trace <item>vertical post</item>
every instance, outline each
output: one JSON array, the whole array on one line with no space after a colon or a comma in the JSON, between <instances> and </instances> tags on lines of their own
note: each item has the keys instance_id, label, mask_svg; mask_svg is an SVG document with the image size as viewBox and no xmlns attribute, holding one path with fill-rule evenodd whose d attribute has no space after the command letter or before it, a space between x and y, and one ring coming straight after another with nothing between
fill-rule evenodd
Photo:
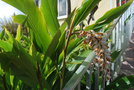
<instances>
[{"instance_id":1,"label":"vertical post","mask_svg":"<svg viewBox=\"0 0 134 90\"><path fill-rule=\"evenodd\" d=\"M119 4L121 7L121 0L119 0Z\"/></svg>"},{"instance_id":2,"label":"vertical post","mask_svg":"<svg viewBox=\"0 0 134 90\"><path fill-rule=\"evenodd\" d=\"M112 44L115 44L115 33L116 27L112 32Z\"/></svg>"},{"instance_id":3,"label":"vertical post","mask_svg":"<svg viewBox=\"0 0 134 90\"><path fill-rule=\"evenodd\" d=\"M81 85L80 82L74 90L81 90Z\"/></svg>"},{"instance_id":4,"label":"vertical post","mask_svg":"<svg viewBox=\"0 0 134 90\"><path fill-rule=\"evenodd\" d=\"M119 27L119 22L116 27L116 35L115 33L116 37L116 45L115 43L116 47L116 50L118 50L119 40L118 41L119 35L118 31L119 29L118 25Z\"/></svg>"},{"instance_id":5,"label":"vertical post","mask_svg":"<svg viewBox=\"0 0 134 90\"><path fill-rule=\"evenodd\" d=\"M86 90L91 90L91 83L92 73L93 67L90 67L90 69L88 69L86 75L85 73L86 79Z\"/></svg>"},{"instance_id":6,"label":"vertical post","mask_svg":"<svg viewBox=\"0 0 134 90\"><path fill-rule=\"evenodd\" d=\"M121 26L122 28L122 23L120 18L119 23L119 33L118 31L119 35L119 48L117 49L121 50L121 43L122 31L121 33L122 29Z\"/></svg>"},{"instance_id":7,"label":"vertical post","mask_svg":"<svg viewBox=\"0 0 134 90\"><path fill-rule=\"evenodd\" d=\"M95 88L94 86L95 89L93 90L99 90L99 65L96 65L95 78Z\"/></svg>"},{"instance_id":8,"label":"vertical post","mask_svg":"<svg viewBox=\"0 0 134 90\"><path fill-rule=\"evenodd\" d=\"M121 41L121 46L122 44L121 48L124 48L124 44L123 46L124 41L123 36L124 38L124 23L123 16L125 15L122 15L121 22L121 34L122 32Z\"/></svg>"},{"instance_id":9,"label":"vertical post","mask_svg":"<svg viewBox=\"0 0 134 90\"><path fill-rule=\"evenodd\" d=\"M110 0L110 9L114 8L113 7L113 0Z\"/></svg>"}]
</instances>

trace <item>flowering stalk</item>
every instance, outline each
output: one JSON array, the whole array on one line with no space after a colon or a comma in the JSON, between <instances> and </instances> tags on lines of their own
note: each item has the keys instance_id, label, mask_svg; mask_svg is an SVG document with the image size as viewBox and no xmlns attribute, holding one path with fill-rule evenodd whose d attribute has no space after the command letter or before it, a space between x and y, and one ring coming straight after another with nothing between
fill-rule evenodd
<instances>
[{"instance_id":1,"label":"flowering stalk","mask_svg":"<svg viewBox=\"0 0 134 90\"><path fill-rule=\"evenodd\" d=\"M100 70L104 72L104 77L107 77L105 78L110 79L110 71L109 67L111 58L111 52L107 49L109 48L108 46L106 36L105 38L106 34L105 33L101 33L95 32L91 30L92 31L79 31L79 33L78 37L81 38L85 38L83 42L84 44L88 44L90 48L94 50L96 54L96 57L93 62L94 64L98 64L100 66ZM105 76L106 75L108 76Z\"/></svg>"}]
</instances>

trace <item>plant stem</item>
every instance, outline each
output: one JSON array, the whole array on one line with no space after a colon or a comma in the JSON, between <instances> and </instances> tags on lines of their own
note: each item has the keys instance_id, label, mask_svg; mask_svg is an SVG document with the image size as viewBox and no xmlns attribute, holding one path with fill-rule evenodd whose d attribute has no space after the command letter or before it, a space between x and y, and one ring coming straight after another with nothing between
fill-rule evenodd
<instances>
[{"instance_id":1,"label":"plant stem","mask_svg":"<svg viewBox=\"0 0 134 90\"><path fill-rule=\"evenodd\" d=\"M2 77L3 85L5 90L8 90L6 83L5 73Z\"/></svg>"},{"instance_id":2,"label":"plant stem","mask_svg":"<svg viewBox=\"0 0 134 90\"><path fill-rule=\"evenodd\" d=\"M66 45L64 49L64 52L63 63L62 62L63 68L61 74L60 86L60 90L62 90L64 83L64 77L66 65L66 62L67 50L69 44L70 38L72 35L72 29L73 31L72 26L73 22L70 27L69 33L66 41Z\"/></svg>"},{"instance_id":3,"label":"plant stem","mask_svg":"<svg viewBox=\"0 0 134 90\"><path fill-rule=\"evenodd\" d=\"M42 77L40 69L39 63L37 63L37 73L39 85L40 86L39 90L43 90L42 83Z\"/></svg>"}]
</instances>

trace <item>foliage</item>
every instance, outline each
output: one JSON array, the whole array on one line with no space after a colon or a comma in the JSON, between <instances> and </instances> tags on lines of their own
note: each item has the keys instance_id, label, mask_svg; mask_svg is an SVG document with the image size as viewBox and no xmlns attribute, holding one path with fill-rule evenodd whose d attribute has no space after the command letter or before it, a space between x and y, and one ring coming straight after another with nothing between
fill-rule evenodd
<instances>
[{"instance_id":1,"label":"foliage","mask_svg":"<svg viewBox=\"0 0 134 90\"><path fill-rule=\"evenodd\" d=\"M16 34L17 24L14 23L11 18L7 19L8 18L2 18L4 19L0 19L0 26L2 29L7 28L10 32L11 33L15 36Z\"/></svg>"},{"instance_id":2,"label":"foliage","mask_svg":"<svg viewBox=\"0 0 134 90\"><path fill-rule=\"evenodd\" d=\"M7 30L11 28L6 28L6 26L2 33L1 31L0 38L0 66L1 64L0 73L0 89L7 89L12 90L16 89L21 90L62 90L65 85L66 85L68 80L72 77L74 73L80 65L87 57L90 52L91 48L88 47L82 44L83 40L82 38L77 38L77 34L76 36L77 31L75 30L77 25L85 19L88 15L100 1L101 0L84 0L80 8L74 10L68 17L62 25L59 25L59 23L57 17L57 6L56 4L57 0L41 0L41 2L40 7L36 6L34 0L1 0L13 6L18 9L24 13L24 15L19 15L13 16L13 19L15 23L19 24L17 28L17 32L15 36L11 36L13 35ZM114 14L115 16L110 22L117 18L116 14L120 12L120 11L124 12L129 6L132 1L133 0L130 0L130 2L119 8L118 8L111 10L116 12ZM107 13L98 21L106 21L108 17L109 18L113 17L113 14L109 11L107 15ZM26 28L27 34L26 33L22 31L24 26ZM121 15L122 13L118 14ZM108 24L107 22L104 23ZM79 62L80 64L77 63Z\"/></svg>"},{"instance_id":3,"label":"foliage","mask_svg":"<svg viewBox=\"0 0 134 90\"><path fill-rule=\"evenodd\" d=\"M106 90L127 90L133 88L134 88L134 75L129 75L131 76L120 76L118 77L109 84L111 85L107 85Z\"/></svg>"},{"instance_id":4,"label":"foliage","mask_svg":"<svg viewBox=\"0 0 134 90\"><path fill-rule=\"evenodd\" d=\"M114 51L111 55L112 61L111 62L115 61L118 57L120 55L121 51Z\"/></svg>"},{"instance_id":5,"label":"foliage","mask_svg":"<svg viewBox=\"0 0 134 90\"><path fill-rule=\"evenodd\" d=\"M100 18L95 22L96 23L86 27L85 30L90 30L94 29L92 30L98 31L104 27L115 19L121 15L126 11L133 1L131 0L128 2L129 3L123 5L116 8L114 8L107 12Z\"/></svg>"}]
</instances>

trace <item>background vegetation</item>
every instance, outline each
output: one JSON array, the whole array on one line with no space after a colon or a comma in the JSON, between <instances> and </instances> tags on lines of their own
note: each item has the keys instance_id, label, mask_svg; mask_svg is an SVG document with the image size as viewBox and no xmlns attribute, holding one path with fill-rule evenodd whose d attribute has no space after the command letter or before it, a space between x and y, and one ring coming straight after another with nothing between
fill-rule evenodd
<instances>
[{"instance_id":1,"label":"background vegetation","mask_svg":"<svg viewBox=\"0 0 134 90\"><path fill-rule=\"evenodd\" d=\"M19 15L13 16L14 23L17 23L17 30L16 34L12 34L12 32L9 32L12 27L4 26L4 30L0 33L0 66L1 64L0 73L0 89L3 90L62 90L67 83L81 64L93 50L88 44L83 44L83 39L84 41L86 37L78 38L79 32L83 30L75 27L80 24L98 4L102 0L84 0L81 6L73 11L64 22L61 26L59 23L57 17L57 0L41 0L40 7L36 6L34 0L1 0L13 6L23 12L26 15ZM130 0L127 4L113 9L109 11L105 14L101 18L97 20L95 24L87 26L82 29L85 31L94 30L96 34L98 32L107 33L110 29L106 26L110 26L112 21L124 13L131 4L133 0ZM112 88L117 81L113 81L113 84L108 86L107 88ZM106 76L102 82L106 83ZM84 77L83 79L83 86L84 84ZM99 75L102 77L102 74ZM95 81L93 80L92 84ZM100 72L103 73L104 71ZM8 25L11 26L13 25ZM105 89L105 84L104 87Z\"/></svg>"}]
</instances>

